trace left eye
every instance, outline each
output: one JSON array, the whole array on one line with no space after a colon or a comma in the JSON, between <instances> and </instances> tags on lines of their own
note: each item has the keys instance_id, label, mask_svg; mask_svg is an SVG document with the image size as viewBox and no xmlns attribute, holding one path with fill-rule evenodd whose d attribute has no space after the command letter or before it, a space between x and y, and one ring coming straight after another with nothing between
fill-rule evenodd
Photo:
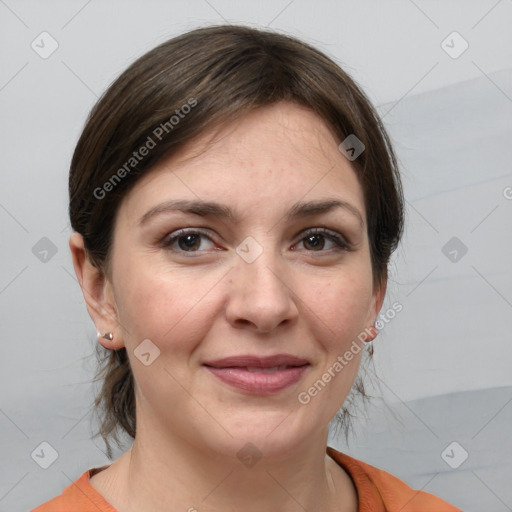
<instances>
[{"instance_id":1,"label":"left eye","mask_svg":"<svg viewBox=\"0 0 512 512\"><path fill-rule=\"evenodd\" d=\"M350 246L342 236L337 233L324 228L314 228L306 232L301 240L305 247L307 245L314 248L312 252L325 252L321 250L325 248L326 239L335 246L330 249L339 250L350 250Z\"/></svg>"}]
</instances>

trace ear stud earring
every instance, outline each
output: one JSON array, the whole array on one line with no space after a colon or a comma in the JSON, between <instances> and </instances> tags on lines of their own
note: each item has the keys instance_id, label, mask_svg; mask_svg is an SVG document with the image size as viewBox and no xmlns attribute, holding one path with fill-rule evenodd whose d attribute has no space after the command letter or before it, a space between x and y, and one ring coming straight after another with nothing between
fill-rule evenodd
<instances>
[{"instance_id":1,"label":"ear stud earring","mask_svg":"<svg viewBox=\"0 0 512 512\"><path fill-rule=\"evenodd\" d=\"M111 332L109 332L102 334L98 332L97 335L98 338L101 337L110 341L114 340L113 339L113 333Z\"/></svg>"}]
</instances>

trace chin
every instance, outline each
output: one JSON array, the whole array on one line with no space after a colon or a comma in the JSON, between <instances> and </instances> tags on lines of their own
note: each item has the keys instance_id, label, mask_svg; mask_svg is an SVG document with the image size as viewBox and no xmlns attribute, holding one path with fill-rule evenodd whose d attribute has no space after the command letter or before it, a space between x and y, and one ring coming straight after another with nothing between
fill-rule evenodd
<instances>
[{"instance_id":1,"label":"chin","mask_svg":"<svg viewBox=\"0 0 512 512\"><path fill-rule=\"evenodd\" d=\"M221 439L211 440L211 444L224 456L229 452L234 457L254 456L277 457L288 456L302 446L316 434L320 437L324 430L320 424L316 430L298 411L283 410L279 411L273 411L265 413L257 412L253 414L243 414L238 418L234 418L229 422L223 424L231 436L224 432Z\"/></svg>"}]
</instances>

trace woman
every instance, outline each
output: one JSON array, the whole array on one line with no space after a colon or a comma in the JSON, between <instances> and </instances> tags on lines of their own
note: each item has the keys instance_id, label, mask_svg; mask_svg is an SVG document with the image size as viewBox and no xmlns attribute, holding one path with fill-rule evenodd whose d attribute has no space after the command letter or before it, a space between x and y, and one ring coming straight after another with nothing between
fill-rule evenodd
<instances>
[{"instance_id":1,"label":"woman","mask_svg":"<svg viewBox=\"0 0 512 512\"><path fill-rule=\"evenodd\" d=\"M104 413L101 433L107 444L119 428L134 438L133 446L109 466L88 470L60 496L34 510L38 511L223 511L233 510L412 511L457 511L455 507L427 493L415 491L391 475L326 446L329 423L345 401L355 381L365 345L378 334L374 324L385 297L388 261L402 234L403 198L395 157L384 129L369 101L347 74L323 54L294 38L240 26L223 26L198 29L162 44L139 59L116 80L93 109L76 148L70 170L71 249L75 270L101 345L109 352L101 394L95 403Z\"/></svg>"}]
</instances>

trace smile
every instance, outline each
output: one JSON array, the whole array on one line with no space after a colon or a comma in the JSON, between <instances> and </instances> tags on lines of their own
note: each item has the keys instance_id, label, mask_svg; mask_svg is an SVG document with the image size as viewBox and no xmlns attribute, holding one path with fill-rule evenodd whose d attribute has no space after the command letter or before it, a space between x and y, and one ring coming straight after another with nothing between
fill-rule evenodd
<instances>
[{"instance_id":1,"label":"smile","mask_svg":"<svg viewBox=\"0 0 512 512\"><path fill-rule=\"evenodd\" d=\"M215 361L210 361L204 364L208 371L225 384L250 394L263 395L274 394L298 382L302 377L310 364L304 359L284 354L268 357L244 356L236 356Z\"/></svg>"}]
</instances>

